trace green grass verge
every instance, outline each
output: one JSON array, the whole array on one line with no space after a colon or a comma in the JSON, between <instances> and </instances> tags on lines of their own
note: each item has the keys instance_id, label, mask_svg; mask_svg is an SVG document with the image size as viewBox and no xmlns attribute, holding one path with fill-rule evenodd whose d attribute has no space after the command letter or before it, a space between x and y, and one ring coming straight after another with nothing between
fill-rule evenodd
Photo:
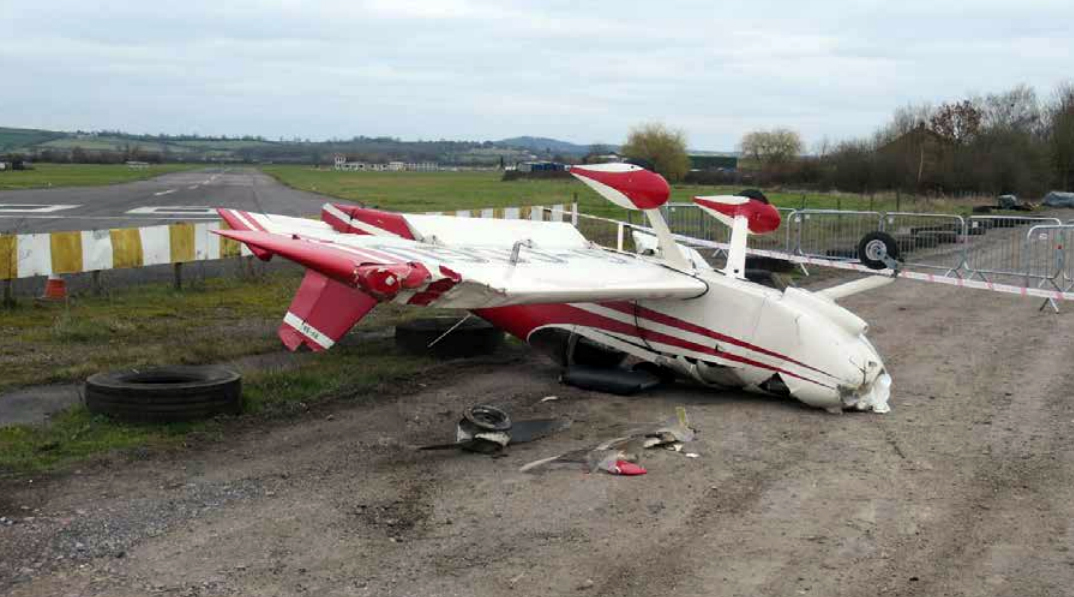
<instances>
[{"instance_id":1,"label":"green grass verge","mask_svg":"<svg viewBox=\"0 0 1074 597\"><path fill-rule=\"evenodd\" d=\"M28 474L57 470L105 453L138 449L178 449L191 442L221 438L229 426L237 423L232 416L202 422L155 425L125 424L92 414L84 407L80 406L55 416L46 426L16 426L0 428L0 473ZM433 365L433 361L399 354L390 341L378 340L350 346L340 346L330 352L307 358L293 368L246 372L243 382L245 413L243 419L280 417L304 411L314 404L339 397L354 397L387 382L406 379Z\"/></svg>"},{"instance_id":2,"label":"green grass verge","mask_svg":"<svg viewBox=\"0 0 1074 597\"><path fill-rule=\"evenodd\" d=\"M0 391L38 384L80 382L97 371L176 364L222 363L253 355L268 355L266 364L251 363L244 372L244 398L248 415L258 417L281 416L300 411L317 402L340 396L359 394L388 380L405 379L433 364L428 360L399 354L390 340L348 339L326 353L290 355L283 350L275 331L301 279L301 272L291 271L254 278L221 277L198 282L180 293L167 284L148 284L118 290L105 297L74 297L67 305L45 305L24 301L14 309L0 311ZM94 416L81 406L54 417L48 425L0 427L0 471L26 473L56 469L105 452L143 447L163 448L183 446L195 433L200 436L220 434L229 423L222 421L168 425L129 425ZM383 304L360 322L357 331L378 330L424 313Z\"/></svg>"},{"instance_id":3,"label":"green grass verge","mask_svg":"<svg viewBox=\"0 0 1074 597\"><path fill-rule=\"evenodd\" d=\"M188 164L172 164L154 165L144 169L133 169L125 165L117 164L100 165L96 164L62 164L36 163L33 170L16 171L12 170L0 171L0 190L7 190L54 187L101 186L146 179L173 172L204 168L204 165Z\"/></svg>"},{"instance_id":4,"label":"green grass verge","mask_svg":"<svg viewBox=\"0 0 1074 597\"><path fill-rule=\"evenodd\" d=\"M315 169L307 166L273 165L260 168L290 187L403 212L417 212L529 205L548 205L578 201L581 212L624 220L626 212L603 199L583 184L573 180L521 180L502 182L500 172L352 172ZM851 194L785 191L778 189L765 189L766 194L773 203L781 207L797 208L896 211L897 207L903 211L966 213L971 204L951 200L897 199L894 193L878 194L872 197ZM741 187L719 186L673 185L671 202L689 202L696 196L730 194L740 191Z\"/></svg>"}]
</instances>

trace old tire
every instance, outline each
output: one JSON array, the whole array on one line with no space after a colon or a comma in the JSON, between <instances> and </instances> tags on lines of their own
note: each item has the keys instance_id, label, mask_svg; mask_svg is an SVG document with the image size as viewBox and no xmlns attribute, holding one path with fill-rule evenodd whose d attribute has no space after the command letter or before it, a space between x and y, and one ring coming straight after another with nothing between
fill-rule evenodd
<instances>
[{"instance_id":1,"label":"old tire","mask_svg":"<svg viewBox=\"0 0 1074 597\"><path fill-rule=\"evenodd\" d=\"M505 333L484 320L473 318L468 319L444 337L440 338L460 321L456 317L435 317L414 320L397 325L395 329L395 343L402 351L418 355L431 355L441 358L458 358L492 354L502 346ZM437 343L430 348L429 344L441 338Z\"/></svg>"},{"instance_id":2,"label":"old tire","mask_svg":"<svg viewBox=\"0 0 1074 597\"><path fill-rule=\"evenodd\" d=\"M857 254L863 265L875 270L885 269L887 265L883 258L885 256L895 260L899 260L899 249L896 240L889 234L878 231L873 231L863 236L857 247Z\"/></svg>"},{"instance_id":3,"label":"old tire","mask_svg":"<svg viewBox=\"0 0 1074 597\"><path fill-rule=\"evenodd\" d=\"M88 378L85 384L85 403L90 412L130 422L180 422L207 418L222 414L238 414L242 411L241 376L232 370L216 366L172 366L152 369L98 373Z\"/></svg>"}]
</instances>

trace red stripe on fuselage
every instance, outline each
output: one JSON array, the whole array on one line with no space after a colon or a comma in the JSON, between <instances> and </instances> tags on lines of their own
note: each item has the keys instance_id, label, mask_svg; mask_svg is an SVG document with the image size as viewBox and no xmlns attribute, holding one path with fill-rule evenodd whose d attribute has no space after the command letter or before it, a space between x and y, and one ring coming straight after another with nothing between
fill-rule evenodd
<instances>
[{"instance_id":1,"label":"red stripe on fuselage","mask_svg":"<svg viewBox=\"0 0 1074 597\"><path fill-rule=\"evenodd\" d=\"M826 372L796 360L787 356L698 325L629 302L619 301L617 302L597 303L601 306L620 312L647 320L718 340L755 352L790 362L796 365L832 377ZM642 330L642 334L648 334L650 330Z\"/></svg>"},{"instance_id":2,"label":"red stripe on fuselage","mask_svg":"<svg viewBox=\"0 0 1074 597\"><path fill-rule=\"evenodd\" d=\"M603 316L566 304L550 304L546 305L524 305L475 310L474 313L524 340L537 328L545 326L558 326L580 325L639 338L643 341L649 341L676 347L759 368L773 371L826 387L831 386L778 367L738 355L721 351L670 335L650 330L643 330L636 326Z\"/></svg>"}]
</instances>

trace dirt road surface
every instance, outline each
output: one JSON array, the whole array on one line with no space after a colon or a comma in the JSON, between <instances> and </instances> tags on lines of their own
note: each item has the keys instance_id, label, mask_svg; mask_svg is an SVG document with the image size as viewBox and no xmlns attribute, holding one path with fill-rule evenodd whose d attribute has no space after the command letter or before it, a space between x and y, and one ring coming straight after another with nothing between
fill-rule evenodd
<instances>
[{"instance_id":1,"label":"dirt road surface","mask_svg":"<svg viewBox=\"0 0 1074 597\"><path fill-rule=\"evenodd\" d=\"M1038 312L1036 301L901 281L847 303L873 325L871 334L895 380L892 413L832 415L783 400L735 392L713 393L680 385L625 399L558 386L553 366L533 355L499 366L476 364L309 414L305 419L247 431L176 454L116 459L54 478L9 480L0 485L0 593L14 596L271 595L363 596L692 595L1074 595L1074 378L1074 306L1059 315ZM645 453L649 475L630 478L563 470L534 474L517 472L524 463L615 436L629 427L667 417L683 404L701 433L696 460L671 452ZM477 401L506 405L515 417L569 415L576 423L565 433L511 449L505 458L447 452L413 452L412 444L450 439L458 412Z\"/></svg>"}]
</instances>

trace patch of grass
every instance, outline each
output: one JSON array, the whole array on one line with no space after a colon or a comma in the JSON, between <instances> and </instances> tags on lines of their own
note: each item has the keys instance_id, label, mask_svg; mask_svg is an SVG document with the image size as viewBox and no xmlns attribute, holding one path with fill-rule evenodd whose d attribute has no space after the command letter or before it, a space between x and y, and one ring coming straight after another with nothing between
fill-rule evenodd
<instances>
[{"instance_id":1,"label":"patch of grass","mask_svg":"<svg viewBox=\"0 0 1074 597\"><path fill-rule=\"evenodd\" d=\"M419 212L531 205L565 204L578 200L580 212L618 219L626 219L626 211L605 200L583 184L572 179L528 180L502 181L500 172L353 172L315 169L307 166L274 165L261 167L263 171L289 186L400 212ZM841 193L804 192L765 188L766 195L776 206L794 208L893 211L968 213L973 202L954 200L898 197L893 193L881 193L871 196ZM694 196L733 194L745 187L733 186L704 186L679 184L672 186L671 202L690 202Z\"/></svg>"},{"instance_id":2,"label":"patch of grass","mask_svg":"<svg viewBox=\"0 0 1074 597\"><path fill-rule=\"evenodd\" d=\"M222 362L248 355L283 350L275 332L302 278L296 269L252 279L228 277L208 279L178 293L165 283L142 285L118 290L105 297L75 296L67 305L46 305L25 301L13 309L0 311L0 391L27 385L77 382L97 371L121 368ZM359 331L391 326L398 320L422 314L383 304L360 322Z\"/></svg>"},{"instance_id":3,"label":"patch of grass","mask_svg":"<svg viewBox=\"0 0 1074 597\"><path fill-rule=\"evenodd\" d=\"M410 377L415 373L434 364L433 360L399 353L391 341L377 340L337 348L307 360L295 369L256 371L245 378L243 392L247 411L264 415L287 414L332 397L362 393L384 382Z\"/></svg>"},{"instance_id":4,"label":"patch of grass","mask_svg":"<svg viewBox=\"0 0 1074 597\"><path fill-rule=\"evenodd\" d=\"M23 302L12 310L0 310L0 391L28 385L79 382L98 371L177 364L221 363L252 355L285 354L275 331L301 279L301 271L290 270L248 279L230 277L207 279L179 293L164 282L120 289L107 296L74 296L66 306ZM271 358L275 368L250 367L243 373L247 417L275 417L300 412L319 401L359 394L387 381L409 378L434 362L397 353L391 341L350 338L326 353ZM84 407L78 407L54 417L48 425L0 428L0 470L21 473L53 470L112 450L180 447L193 434L213 434L227 428L226 420L170 425L130 425L91 415ZM429 312L387 304L374 310L356 326L358 331L378 330Z\"/></svg>"},{"instance_id":5,"label":"patch of grass","mask_svg":"<svg viewBox=\"0 0 1074 597\"><path fill-rule=\"evenodd\" d=\"M36 163L33 170L12 171L14 170L0 171L0 190L7 190L52 187L93 186L101 186L146 179L173 172L203 168L203 165L187 164L171 164L153 165L144 169L133 169L125 165L117 164L100 165L96 164L64 164Z\"/></svg>"},{"instance_id":6,"label":"patch of grass","mask_svg":"<svg viewBox=\"0 0 1074 597\"><path fill-rule=\"evenodd\" d=\"M179 446L190 431L204 429L217 423L181 424L155 426L119 424L104 417L92 415L85 407L79 406L54 416L48 426L13 426L0 428L0 470L18 473L39 473L110 451L138 448L162 448Z\"/></svg>"},{"instance_id":7,"label":"patch of grass","mask_svg":"<svg viewBox=\"0 0 1074 597\"><path fill-rule=\"evenodd\" d=\"M501 181L501 173L485 171L441 172L348 172L316 169L302 166L274 166L262 166L263 171L289 186L400 212L451 211L465 209L563 204L571 203L576 197L584 212L621 218L625 216L625 210L615 207L580 182L570 179Z\"/></svg>"},{"instance_id":8,"label":"patch of grass","mask_svg":"<svg viewBox=\"0 0 1074 597\"><path fill-rule=\"evenodd\" d=\"M0 428L0 471L23 474L55 470L105 453L138 449L165 449L178 448L189 442L194 435L200 438L220 436L235 421L228 417L199 422L155 425L126 424L90 414L84 407L80 406L55 416L47 426L17 426ZM433 361L399 354L389 341L375 341L340 347L302 360L294 368L246 372L242 383L246 414L241 419L280 417L302 412L318 402L364 393L382 383L409 378L434 365Z\"/></svg>"}]
</instances>

